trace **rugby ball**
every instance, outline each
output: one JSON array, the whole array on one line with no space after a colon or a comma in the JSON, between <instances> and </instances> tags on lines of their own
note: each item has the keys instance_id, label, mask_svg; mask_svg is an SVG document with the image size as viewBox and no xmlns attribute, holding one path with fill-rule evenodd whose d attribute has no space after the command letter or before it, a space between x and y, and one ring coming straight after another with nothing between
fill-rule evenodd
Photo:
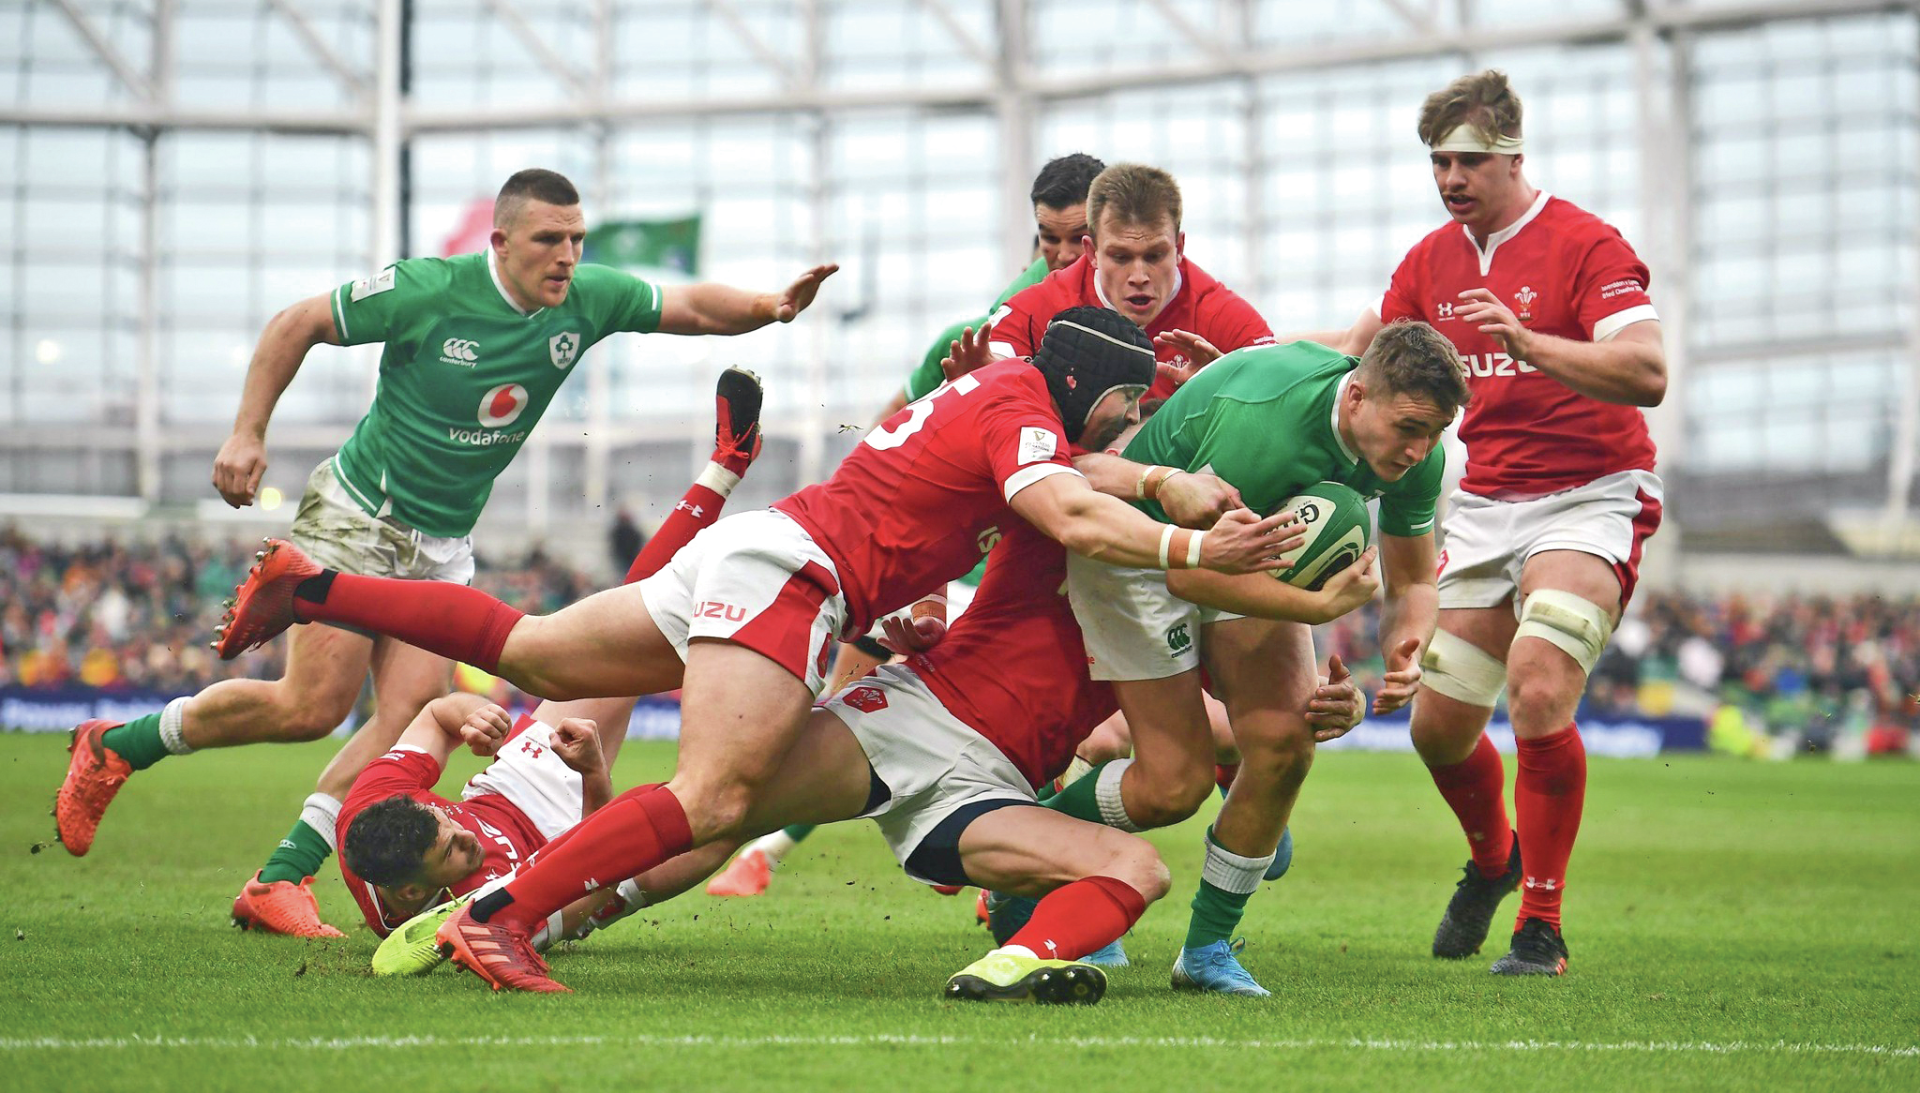
<instances>
[{"instance_id":1,"label":"rugby ball","mask_svg":"<svg viewBox=\"0 0 1920 1093\"><path fill-rule=\"evenodd\" d=\"M1309 591L1319 591L1331 577L1350 566L1369 546L1371 521L1364 499L1352 488L1337 482L1323 481L1311 485L1283 503L1277 511L1293 511L1308 535L1303 544L1279 556L1288 565L1268 572L1277 579Z\"/></svg>"}]
</instances>

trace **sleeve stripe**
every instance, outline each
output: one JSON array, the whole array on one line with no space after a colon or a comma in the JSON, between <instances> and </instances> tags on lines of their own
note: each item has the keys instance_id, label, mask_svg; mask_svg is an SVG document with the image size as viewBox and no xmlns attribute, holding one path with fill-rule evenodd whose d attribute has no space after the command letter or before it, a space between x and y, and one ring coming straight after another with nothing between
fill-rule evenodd
<instances>
[{"instance_id":1,"label":"sleeve stripe","mask_svg":"<svg viewBox=\"0 0 1920 1093\"><path fill-rule=\"evenodd\" d=\"M990 351L1000 357L1009 358L1017 355L1011 343L999 341L989 341L989 347Z\"/></svg>"},{"instance_id":2,"label":"sleeve stripe","mask_svg":"<svg viewBox=\"0 0 1920 1093\"><path fill-rule=\"evenodd\" d=\"M655 321L657 326L662 305L662 295L659 284L648 282L651 293L651 307L655 314Z\"/></svg>"},{"instance_id":3,"label":"sleeve stripe","mask_svg":"<svg viewBox=\"0 0 1920 1093\"><path fill-rule=\"evenodd\" d=\"M1004 497L1010 502L1019 491L1045 478L1062 473L1083 477L1075 468L1057 463L1042 463L1023 468L1006 479L1003 488Z\"/></svg>"},{"instance_id":4,"label":"sleeve stripe","mask_svg":"<svg viewBox=\"0 0 1920 1093\"><path fill-rule=\"evenodd\" d=\"M349 335L345 314L345 296L348 286L343 285L336 289L333 295L333 309L338 334L341 339L342 344L347 344Z\"/></svg>"},{"instance_id":5,"label":"sleeve stripe","mask_svg":"<svg viewBox=\"0 0 1920 1093\"><path fill-rule=\"evenodd\" d=\"M1595 322L1591 340L1598 342L1608 340L1627 326L1641 321L1658 320L1656 309L1650 304L1640 304L1608 315Z\"/></svg>"}]
</instances>

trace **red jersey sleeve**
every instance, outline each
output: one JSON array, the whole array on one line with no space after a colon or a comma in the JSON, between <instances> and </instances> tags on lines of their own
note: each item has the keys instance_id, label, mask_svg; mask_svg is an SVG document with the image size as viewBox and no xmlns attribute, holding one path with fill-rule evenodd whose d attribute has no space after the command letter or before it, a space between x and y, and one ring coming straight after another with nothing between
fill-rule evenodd
<instances>
[{"instance_id":1,"label":"red jersey sleeve","mask_svg":"<svg viewBox=\"0 0 1920 1093\"><path fill-rule=\"evenodd\" d=\"M1647 290L1649 270L1617 231L1608 226L1583 257L1574 288L1579 322L1592 341L1602 341L1634 322L1658 319Z\"/></svg>"},{"instance_id":2,"label":"red jersey sleeve","mask_svg":"<svg viewBox=\"0 0 1920 1093\"><path fill-rule=\"evenodd\" d=\"M1040 335L1032 330L1033 317L1032 306L1036 293L1045 292L1047 282L1043 281L1018 293L1004 304L990 317L992 322L989 334L990 347L998 357L1031 357L1037 347Z\"/></svg>"},{"instance_id":3,"label":"red jersey sleeve","mask_svg":"<svg viewBox=\"0 0 1920 1093\"><path fill-rule=\"evenodd\" d=\"M1216 294L1220 301L1209 317L1202 335L1224 353L1255 345L1272 344L1276 337L1262 315L1249 303L1237 294L1224 290Z\"/></svg>"},{"instance_id":4,"label":"red jersey sleeve","mask_svg":"<svg viewBox=\"0 0 1920 1093\"><path fill-rule=\"evenodd\" d=\"M988 466L1005 499L1010 500L1018 491L1043 478L1059 473L1078 473L1072 465L1070 449L1051 406L1039 404L1030 386L1006 384L994 391L989 402L980 408L976 421Z\"/></svg>"},{"instance_id":5,"label":"red jersey sleeve","mask_svg":"<svg viewBox=\"0 0 1920 1093\"><path fill-rule=\"evenodd\" d=\"M342 806L336 825L337 840L342 841L353 819L366 807L396 795L430 794L441 775L443 767L428 754L412 747L397 747L368 764L354 781Z\"/></svg>"},{"instance_id":6,"label":"red jersey sleeve","mask_svg":"<svg viewBox=\"0 0 1920 1093\"><path fill-rule=\"evenodd\" d=\"M1421 272L1424 267L1424 256L1427 249L1427 242L1423 240L1407 253L1394 273L1379 306L1379 317L1385 324L1404 319L1426 320L1421 303Z\"/></svg>"}]
</instances>

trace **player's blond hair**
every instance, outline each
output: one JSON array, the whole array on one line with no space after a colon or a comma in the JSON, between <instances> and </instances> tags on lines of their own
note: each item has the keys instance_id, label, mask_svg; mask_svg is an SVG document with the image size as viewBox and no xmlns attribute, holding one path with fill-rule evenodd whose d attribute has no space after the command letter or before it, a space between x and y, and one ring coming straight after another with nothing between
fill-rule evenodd
<instances>
[{"instance_id":1,"label":"player's blond hair","mask_svg":"<svg viewBox=\"0 0 1920 1093\"><path fill-rule=\"evenodd\" d=\"M1522 102L1511 88L1505 73L1492 69L1458 78L1424 100L1419 117L1418 132L1422 144L1432 146L1462 124L1468 125L1489 144L1497 143L1500 137L1522 137Z\"/></svg>"},{"instance_id":2,"label":"player's blond hair","mask_svg":"<svg viewBox=\"0 0 1920 1093\"><path fill-rule=\"evenodd\" d=\"M1177 182L1167 171L1141 164L1123 163L1107 167L1094 178L1088 190L1086 208L1089 230L1097 236L1104 213L1111 212L1121 224L1152 227L1168 219L1176 235L1180 230L1183 210L1181 193Z\"/></svg>"},{"instance_id":3,"label":"player's blond hair","mask_svg":"<svg viewBox=\"0 0 1920 1093\"><path fill-rule=\"evenodd\" d=\"M1452 343L1426 322L1402 320L1390 323L1379 332L1361 358L1356 374L1368 386L1378 385L1384 394L1404 395L1428 403L1449 416L1470 402L1471 393L1460 357Z\"/></svg>"}]
</instances>

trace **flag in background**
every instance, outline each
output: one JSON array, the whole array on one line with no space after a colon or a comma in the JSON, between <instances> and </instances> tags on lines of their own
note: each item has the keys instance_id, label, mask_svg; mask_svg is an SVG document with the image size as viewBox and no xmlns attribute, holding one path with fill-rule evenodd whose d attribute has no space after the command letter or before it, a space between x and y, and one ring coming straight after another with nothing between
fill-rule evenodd
<instances>
[{"instance_id":1,"label":"flag in background","mask_svg":"<svg viewBox=\"0 0 1920 1093\"><path fill-rule=\"evenodd\" d=\"M583 261L633 269L666 272L690 278L698 274L701 226L701 215L697 214L673 219L608 221L590 230L585 239Z\"/></svg>"},{"instance_id":2,"label":"flag in background","mask_svg":"<svg viewBox=\"0 0 1920 1093\"><path fill-rule=\"evenodd\" d=\"M490 197L481 197L471 202L462 214L459 222L443 241L440 252L442 257L476 253L488 246L492 227L494 200Z\"/></svg>"}]
</instances>

